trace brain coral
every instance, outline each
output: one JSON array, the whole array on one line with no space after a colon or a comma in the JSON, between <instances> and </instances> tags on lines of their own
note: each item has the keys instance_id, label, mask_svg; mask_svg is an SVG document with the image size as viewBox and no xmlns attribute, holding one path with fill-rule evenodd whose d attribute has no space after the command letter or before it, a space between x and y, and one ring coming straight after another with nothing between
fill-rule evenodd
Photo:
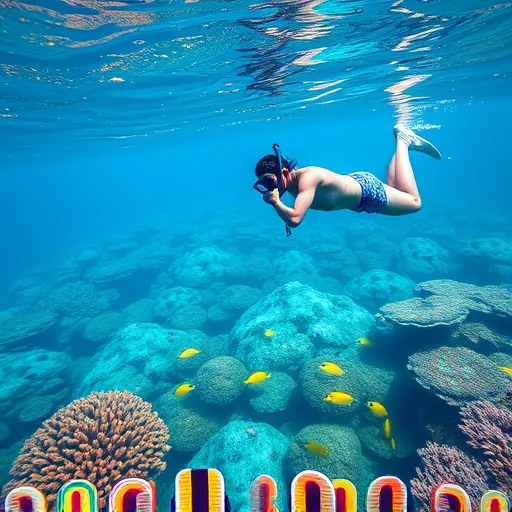
<instances>
[{"instance_id":1,"label":"brain coral","mask_svg":"<svg viewBox=\"0 0 512 512\"><path fill-rule=\"evenodd\" d=\"M98 488L100 509L105 506L107 496L114 484L124 477L153 477L166 468L166 464L161 460L170 447L166 444L169 436L167 428L161 419L150 410L152 405L129 393L112 392L108 393L94 393L85 398L77 400L60 410L44 423L24 445L11 470L12 479L3 489L4 494L16 486L33 485L46 495L50 508L54 504L58 489L70 479L87 479Z\"/></svg>"},{"instance_id":2,"label":"brain coral","mask_svg":"<svg viewBox=\"0 0 512 512\"><path fill-rule=\"evenodd\" d=\"M325 346L345 347L354 343L357 338L367 336L375 321L370 313L357 305L349 298L343 295L331 295L318 292L309 286L296 282L292 282L280 287L244 313L233 329L230 336L232 346L238 357L251 369L261 368L275 370L296 370L307 360L311 358L315 349ZM264 336L267 329L275 332L275 336Z\"/></svg>"},{"instance_id":3,"label":"brain coral","mask_svg":"<svg viewBox=\"0 0 512 512\"><path fill-rule=\"evenodd\" d=\"M221 250L214 246L207 246L195 250L182 256L175 261L171 267L171 273L179 284L183 286L196 287L204 286L216 280L221 280L237 278L243 278L247 275L247 271L242 261L235 256Z\"/></svg>"},{"instance_id":4,"label":"brain coral","mask_svg":"<svg viewBox=\"0 0 512 512\"><path fill-rule=\"evenodd\" d=\"M244 381L247 377L248 373L242 362L235 358L228 356L223 356L212 359L199 368L195 379L197 396L205 403L216 405L225 405L230 403L237 399L241 394L244 388Z\"/></svg>"},{"instance_id":5,"label":"brain coral","mask_svg":"<svg viewBox=\"0 0 512 512\"><path fill-rule=\"evenodd\" d=\"M381 306L387 303L402 301L411 298L414 294L415 286L414 282L395 273L380 269L378 270L372 270L350 281L345 287L344 292L356 302L371 311L375 311Z\"/></svg>"},{"instance_id":6,"label":"brain coral","mask_svg":"<svg viewBox=\"0 0 512 512\"><path fill-rule=\"evenodd\" d=\"M463 405L472 401L481 400L497 401L505 395L510 388L505 374L498 369L497 365L484 356L466 348L460 347L441 347L436 349L417 353L409 357L408 368L414 372L417 382L425 388L430 390L451 405Z\"/></svg>"}]
</instances>

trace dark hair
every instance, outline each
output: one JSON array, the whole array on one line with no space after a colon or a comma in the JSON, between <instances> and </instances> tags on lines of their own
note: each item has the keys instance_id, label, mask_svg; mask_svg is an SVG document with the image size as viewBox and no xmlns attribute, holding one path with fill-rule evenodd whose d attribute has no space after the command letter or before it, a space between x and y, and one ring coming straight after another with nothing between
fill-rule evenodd
<instances>
[{"instance_id":1,"label":"dark hair","mask_svg":"<svg viewBox=\"0 0 512 512\"><path fill-rule=\"evenodd\" d=\"M258 161L255 169L255 173L258 178L260 178L265 174L274 174L277 178L279 170L278 168L279 164L278 159L275 155L266 155Z\"/></svg>"}]
</instances>

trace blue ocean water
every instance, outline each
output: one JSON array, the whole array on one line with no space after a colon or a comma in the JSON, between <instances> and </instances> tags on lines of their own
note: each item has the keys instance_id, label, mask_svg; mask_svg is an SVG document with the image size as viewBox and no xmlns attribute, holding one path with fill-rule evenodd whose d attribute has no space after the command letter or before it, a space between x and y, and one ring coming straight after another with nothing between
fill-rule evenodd
<instances>
[{"instance_id":1,"label":"blue ocean water","mask_svg":"<svg viewBox=\"0 0 512 512\"><path fill-rule=\"evenodd\" d=\"M127 473L155 479L164 508L171 498L174 474L183 467L219 467L226 477L226 489L235 510L247 510L250 482L265 471L277 480L284 510L286 490L295 473L307 468L354 481L361 496L373 478L387 473L428 483L442 478L466 485L473 505L488 487L511 493L511 467L498 471L500 454L486 455L484 446L512 443L511 381L512 365L512 233L510 155L512 6L484 1L275 0L271 2L122 0L0 0L0 232L3 250L0 254L0 484L33 484L48 493L49 484L64 481L60 471L69 461L94 481L69 452L61 453L51 477L33 478L42 465L22 468L22 445L33 461L42 423L56 414L76 414L72 401L99 392L127 391L152 404L163 422L155 424L171 448L157 456L146 452L112 472L110 485ZM395 147L393 125L401 121L434 143L443 155L439 161L411 151L411 159L424 206L417 214L398 218L345 212L310 212L287 239L283 222L253 189L255 163L277 143L302 166L322 166L342 175L363 169L383 180ZM426 510L425 490L417 482L411 486L410 509ZM142 406L125 395L108 395L104 403L123 401L136 418ZM323 400L335 390L356 399L350 406ZM319 368L324 361L336 364L344 374L334 375ZM269 374L262 382L243 384L254 371ZM114 455L107 450L94 464L104 467ZM175 390L186 382L194 388L178 398ZM382 404L386 413L374 414L366 402ZM384 420L390 419L391 436L384 432ZM190 347L200 353L179 358ZM324 447L315 452L311 440Z\"/></svg>"}]
</instances>

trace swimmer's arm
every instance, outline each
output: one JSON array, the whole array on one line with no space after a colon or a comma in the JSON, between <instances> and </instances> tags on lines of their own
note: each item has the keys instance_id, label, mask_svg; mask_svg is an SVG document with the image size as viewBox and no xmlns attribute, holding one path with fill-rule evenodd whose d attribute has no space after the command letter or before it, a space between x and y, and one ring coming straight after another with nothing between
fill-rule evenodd
<instances>
[{"instance_id":1,"label":"swimmer's arm","mask_svg":"<svg viewBox=\"0 0 512 512\"><path fill-rule=\"evenodd\" d=\"M280 218L289 226L292 228L299 226L312 203L315 195L316 187L311 186L299 192L296 198L293 208L288 207L285 205L278 199L273 205Z\"/></svg>"}]
</instances>

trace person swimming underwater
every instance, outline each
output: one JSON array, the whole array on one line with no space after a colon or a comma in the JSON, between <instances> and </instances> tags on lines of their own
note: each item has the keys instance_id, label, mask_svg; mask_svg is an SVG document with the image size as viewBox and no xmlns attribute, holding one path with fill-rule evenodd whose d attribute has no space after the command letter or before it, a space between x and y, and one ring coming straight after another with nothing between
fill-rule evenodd
<instances>
[{"instance_id":1,"label":"person swimming underwater","mask_svg":"<svg viewBox=\"0 0 512 512\"><path fill-rule=\"evenodd\" d=\"M355 172L347 175L339 174L324 168L313 166L295 168L295 162L282 157L278 145L274 144L275 155L267 155L258 161L255 171L258 180L254 186L263 196L264 201L273 206L279 216L287 224L287 232L300 225L309 209L325 211L342 210L397 216L415 213L421 208L421 199L409 157L409 150L421 152L437 159L441 159L441 154L432 144L403 125L396 125L393 130L396 140L396 149L388 168L386 184L369 172ZM285 192L289 192L295 199L294 207L288 207L279 200Z\"/></svg>"}]
</instances>

